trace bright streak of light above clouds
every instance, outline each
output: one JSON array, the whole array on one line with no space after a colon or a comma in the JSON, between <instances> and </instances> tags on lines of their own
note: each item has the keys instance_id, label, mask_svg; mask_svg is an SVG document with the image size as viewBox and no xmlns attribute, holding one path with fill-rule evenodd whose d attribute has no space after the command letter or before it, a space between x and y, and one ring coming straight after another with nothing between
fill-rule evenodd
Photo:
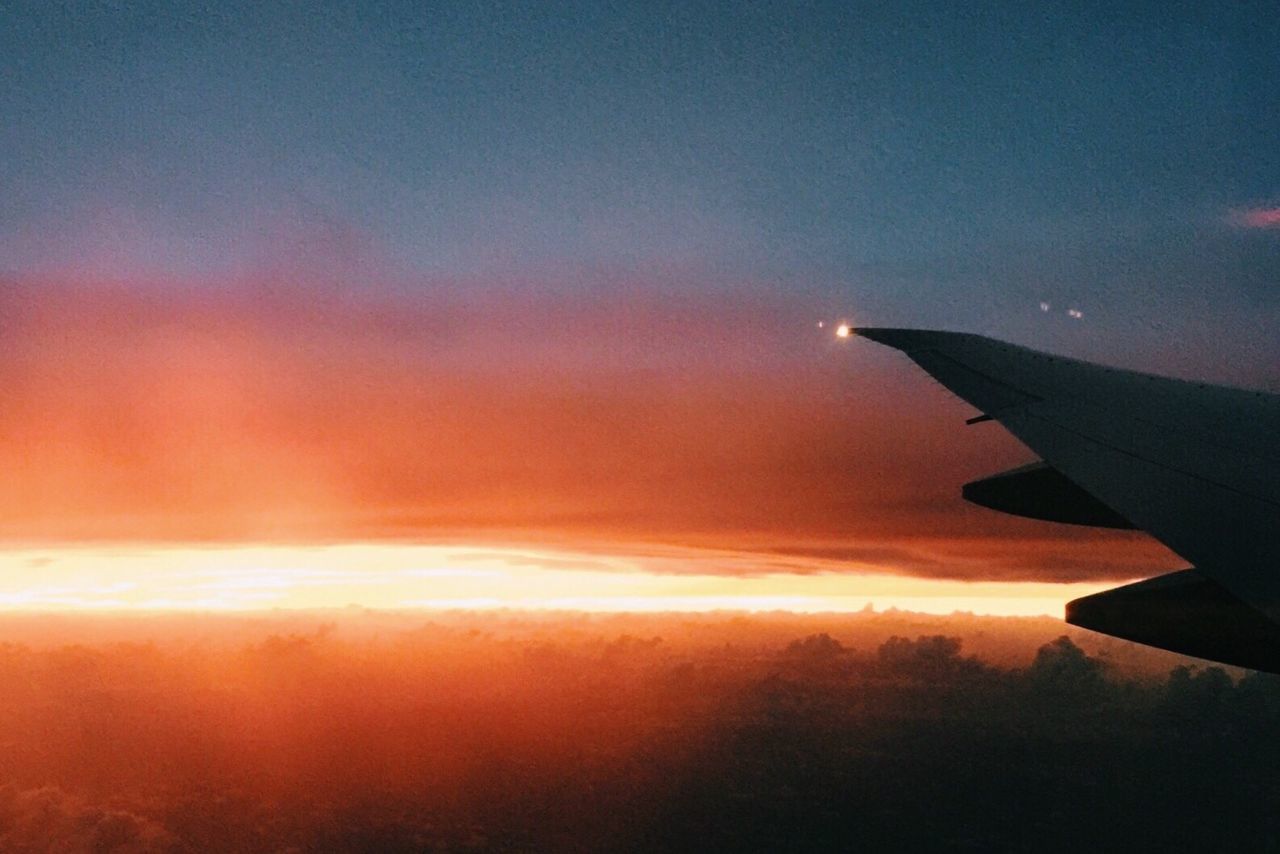
<instances>
[{"instance_id":1,"label":"bright streak of light above clouds","mask_svg":"<svg viewBox=\"0 0 1280 854\"><path fill-rule=\"evenodd\" d=\"M963 611L995 615L1059 614L1066 600L1097 591L1108 585L945 581L835 570L817 562L812 573L750 572L752 556L706 550L671 550L656 554L605 554L508 547L421 545L350 545L305 547L169 547L118 549L86 548L19 550L0 553L0 609L67 611L156 610L239 611L281 608L330 608L351 605L390 609L513 609L651 612L732 610L853 611L869 606L935 613ZM744 564L745 574L721 575L727 562Z\"/></svg>"}]
</instances>

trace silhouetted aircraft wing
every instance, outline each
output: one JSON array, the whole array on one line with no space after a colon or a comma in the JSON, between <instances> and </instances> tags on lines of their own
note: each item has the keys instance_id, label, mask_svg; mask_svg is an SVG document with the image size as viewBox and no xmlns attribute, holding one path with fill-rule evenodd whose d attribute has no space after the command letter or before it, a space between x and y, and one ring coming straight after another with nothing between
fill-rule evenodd
<instances>
[{"instance_id":1,"label":"silhouetted aircraft wing","mask_svg":"<svg viewBox=\"0 0 1280 854\"><path fill-rule=\"evenodd\" d=\"M990 507L1042 519L1145 530L1193 565L1194 569L1080 599L1068 606L1068 621L1157 646L1262 669L1280 670L1280 427L1280 396L1122 370L1056 356L972 334L904 329L863 328L855 334L901 350L947 388L983 412L980 420L995 419L1044 461L965 486L965 497ZM1203 624L1226 619L1251 625L1248 637L1223 640L1231 628ZM1197 621L1191 640L1167 637L1187 621Z\"/></svg>"}]
</instances>

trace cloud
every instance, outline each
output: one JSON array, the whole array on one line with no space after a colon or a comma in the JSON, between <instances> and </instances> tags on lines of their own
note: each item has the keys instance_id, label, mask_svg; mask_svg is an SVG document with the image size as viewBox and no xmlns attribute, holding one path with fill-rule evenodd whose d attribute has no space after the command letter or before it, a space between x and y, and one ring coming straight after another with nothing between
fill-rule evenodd
<instances>
[{"instance_id":1,"label":"cloud","mask_svg":"<svg viewBox=\"0 0 1280 854\"><path fill-rule=\"evenodd\" d=\"M0 539L13 542L132 541L317 542L399 540L668 544L764 554L758 560L726 563L728 573L811 571L803 559L827 555L856 569L945 577L1036 578L1045 567L1040 539L1051 538L1052 580L1135 577L1132 538L1043 527L967 508L957 497L958 484L1018 459L1015 443L997 432L961 433L954 429L964 406L916 379L898 359L814 329L817 305L759 288L694 293L638 280L599 292L568 294L549 286L423 281L416 286L311 282L304 268L193 286L181 281L95 283L85 276L0 280L0 371L7 403L0 415Z\"/></svg>"},{"instance_id":2,"label":"cloud","mask_svg":"<svg viewBox=\"0 0 1280 854\"><path fill-rule=\"evenodd\" d=\"M1044 644L1062 628L1055 621L873 612L854 614L432 615L344 610L340 612L75 618L0 615L0 673L7 674L0 772L0 848L5 854L473 850L616 850L836 850L965 848L1004 850L1047 834L1077 843L1081 813L1105 818L1087 841L1104 849L1166 831L1162 849L1204 824L1196 812L1215 792L1264 791L1274 778L1280 691L1273 677L1231 678L1222 670L1169 669L1185 658L1081 632ZM1265 850L1275 827L1255 803L1245 802L1193 839L1195 850L1227 847Z\"/></svg>"},{"instance_id":3,"label":"cloud","mask_svg":"<svg viewBox=\"0 0 1280 854\"><path fill-rule=\"evenodd\" d=\"M159 823L118 807L94 805L52 786L21 790L10 784L0 786L0 847L7 851L59 851L73 854L110 851L122 854L176 854L189 850Z\"/></svg>"},{"instance_id":4,"label":"cloud","mask_svg":"<svg viewBox=\"0 0 1280 854\"><path fill-rule=\"evenodd\" d=\"M1231 222L1240 228L1253 229L1273 229L1280 228L1280 207L1261 207L1234 211L1231 216Z\"/></svg>"}]
</instances>

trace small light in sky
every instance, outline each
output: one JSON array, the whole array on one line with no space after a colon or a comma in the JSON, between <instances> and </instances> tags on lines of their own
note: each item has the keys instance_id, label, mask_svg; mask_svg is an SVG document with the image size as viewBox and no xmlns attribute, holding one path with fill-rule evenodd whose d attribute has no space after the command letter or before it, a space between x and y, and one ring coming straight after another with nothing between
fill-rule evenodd
<instances>
[{"instance_id":1,"label":"small light in sky","mask_svg":"<svg viewBox=\"0 0 1280 854\"><path fill-rule=\"evenodd\" d=\"M840 324L837 328L836 335L841 338L848 338L851 334L851 327L847 324Z\"/></svg>"},{"instance_id":2,"label":"small light in sky","mask_svg":"<svg viewBox=\"0 0 1280 854\"><path fill-rule=\"evenodd\" d=\"M1040 310L1043 312L1049 312L1051 308L1051 303L1044 301L1039 303Z\"/></svg>"},{"instance_id":3,"label":"small light in sky","mask_svg":"<svg viewBox=\"0 0 1280 854\"><path fill-rule=\"evenodd\" d=\"M825 322L823 321L818 321L817 324L817 328L821 329L825 327Z\"/></svg>"},{"instance_id":4,"label":"small light in sky","mask_svg":"<svg viewBox=\"0 0 1280 854\"><path fill-rule=\"evenodd\" d=\"M1074 319L1078 319L1082 318L1083 314L1080 310L1073 308L1067 309L1067 314Z\"/></svg>"}]
</instances>

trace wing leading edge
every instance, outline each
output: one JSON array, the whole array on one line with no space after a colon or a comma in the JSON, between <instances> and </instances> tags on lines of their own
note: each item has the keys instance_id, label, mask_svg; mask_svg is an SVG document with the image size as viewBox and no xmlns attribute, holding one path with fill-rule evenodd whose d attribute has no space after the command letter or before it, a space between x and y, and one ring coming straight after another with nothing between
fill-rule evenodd
<instances>
[{"instance_id":1,"label":"wing leading edge","mask_svg":"<svg viewBox=\"0 0 1280 854\"><path fill-rule=\"evenodd\" d=\"M1123 521L1146 531L1195 566L1197 573L1275 622L1280 622L1280 444L1280 396L1127 371L1057 356L972 334L908 329L861 328L855 334L902 351L948 389L1000 423L1058 473ZM1076 608L1076 613L1095 613L1100 609Z\"/></svg>"}]
</instances>

